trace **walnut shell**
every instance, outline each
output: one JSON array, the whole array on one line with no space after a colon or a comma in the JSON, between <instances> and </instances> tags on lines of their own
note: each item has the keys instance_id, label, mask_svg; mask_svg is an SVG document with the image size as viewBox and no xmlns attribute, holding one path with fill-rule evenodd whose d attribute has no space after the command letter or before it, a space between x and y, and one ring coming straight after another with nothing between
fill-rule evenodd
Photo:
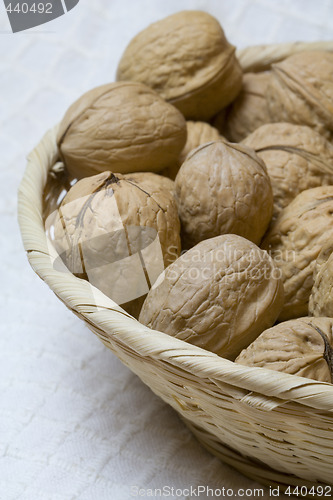
<instances>
[{"instance_id":1,"label":"walnut shell","mask_svg":"<svg viewBox=\"0 0 333 500\"><path fill-rule=\"evenodd\" d=\"M274 200L273 220L275 220L282 209L288 205L300 192L317 186L333 184L333 146L325 138L310 127L284 123L264 124L245 139L242 143L254 149L257 154L264 162L271 180Z\"/></svg>"},{"instance_id":2,"label":"walnut shell","mask_svg":"<svg viewBox=\"0 0 333 500\"><path fill-rule=\"evenodd\" d=\"M271 77L270 71L259 73L248 73L244 74L243 79L242 89L237 97L226 110L225 114L222 112L218 113L212 124L229 140L233 142L240 142L252 132L262 125L272 122L269 112L266 94L269 81Z\"/></svg>"},{"instance_id":3,"label":"walnut shell","mask_svg":"<svg viewBox=\"0 0 333 500\"><path fill-rule=\"evenodd\" d=\"M326 317L315 318L311 317L303 317L278 324L260 334L255 341L240 353L235 362L247 366L260 367L300 376L324 382L333 383L333 338L332 333L333 319Z\"/></svg>"},{"instance_id":4,"label":"walnut shell","mask_svg":"<svg viewBox=\"0 0 333 500\"><path fill-rule=\"evenodd\" d=\"M159 171L176 161L186 141L186 123L184 118L175 107L167 103L156 93L145 85L134 82L119 82L100 86L84 94L68 109L61 123L57 138L60 154L71 176L78 179L111 169L115 172L124 173L142 171Z\"/></svg>"},{"instance_id":5,"label":"walnut shell","mask_svg":"<svg viewBox=\"0 0 333 500\"><path fill-rule=\"evenodd\" d=\"M237 144L232 144L221 140L203 145L192 151L178 172L175 182L175 193L185 241L192 245L208 238L223 234L231 233L240 235L258 244L263 236L271 219L273 206L273 198L270 180L263 162L251 149Z\"/></svg>"},{"instance_id":6,"label":"walnut shell","mask_svg":"<svg viewBox=\"0 0 333 500\"><path fill-rule=\"evenodd\" d=\"M281 212L277 220L272 225L260 246L268 251L281 271L285 293L285 302L284 307L279 317L280 321L307 315L309 298L313 284L313 273L316 261L319 253L328 240L333 238L333 186L325 186L310 189L302 192L285 208Z\"/></svg>"},{"instance_id":7,"label":"walnut shell","mask_svg":"<svg viewBox=\"0 0 333 500\"><path fill-rule=\"evenodd\" d=\"M280 278L275 277L276 268L270 256L248 240L236 235L223 235L203 241L185 253L168 267L148 294L141 311L139 321L152 328L216 353L221 356L232 359L264 330L273 324L281 309L283 302L283 288Z\"/></svg>"},{"instance_id":8,"label":"walnut shell","mask_svg":"<svg viewBox=\"0 0 333 500\"><path fill-rule=\"evenodd\" d=\"M197 147L206 143L218 140L223 139L217 129L208 123L200 121L187 121L187 140L183 149L180 155L179 160L180 164L183 163L190 152Z\"/></svg>"},{"instance_id":9,"label":"walnut shell","mask_svg":"<svg viewBox=\"0 0 333 500\"><path fill-rule=\"evenodd\" d=\"M143 298L164 268L177 258L180 253L180 226L176 204L172 195L173 183L170 179L152 173L116 174L106 172L80 180L69 191L60 206L54 224L55 246L68 268L73 274L86 279L116 302L121 305L132 314L138 315L137 307L142 305Z\"/></svg>"},{"instance_id":10,"label":"walnut shell","mask_svg":"<svg viewBox=\"0 0 333 500\"><path fill-rule=\"evenodd\" d=\"M188 154L194 149L199 146L208 142L224 139L216 128L209 124L205 122L199 121L187 121L187 140L185 145L182 151L179 156L177 163L164 169L160 173L174 180L178 172L180 167L185 160Z\"/></svg>"},{"instance_id":11,"label":"walnut shell","mask_svg":"<svg viewBox=\"0 0 333 500\"><path fill-rule=\"evenodd\" d=\"M314 273L314 285L313 285L309 301L309 313L314 316L326 316L333 317L333 240L330 240L322 249L316 261Z\"/></svg>"},{"instance_id":12,"label":"walnut shell","mask_svg":"<svg viewBox=\"0 0 333 500\"><path fill-rule=\"evenodd\" d=\"M272 78L267 89L267 95L269 111L274 121L289 122L302 125L307 125L330 138L333 127L333 54L325 51L307 51L295 54L272 66Z\"/></svg>"},{"instance_id":13,"label":"walnut shell","mask_svg":"<svg viewBox=\"0 0 333 500\"><path fill-rule=\"evenodd\" d=\"M229 44L218 21L206 12L189 10L176 13L150 25L133 38L125 50L119 63L116 77L117 81L126 80L132 80L144 83L158 92L163 98L176 106L184 115L187 119L200 120L207 120L232 101L240 91L242 79L242 71L235 54L235 47Z\"/></svg>"}]
</instances>

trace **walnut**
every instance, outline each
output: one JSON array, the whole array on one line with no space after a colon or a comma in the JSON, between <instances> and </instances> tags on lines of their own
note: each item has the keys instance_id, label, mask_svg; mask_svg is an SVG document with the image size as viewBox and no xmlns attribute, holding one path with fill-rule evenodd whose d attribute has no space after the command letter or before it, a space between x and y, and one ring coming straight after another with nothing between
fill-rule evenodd
<instances>
[{"instance_id":1,"label":"walnut","mask_svg":"<svg viewBox=\"0 0 333 500\"><path fill-rule=\"evenodd\" d=\"M259 73L244 73L242 89L237 97L228 108L217 114L213 121L213 125L229 140L233 142L239 142L259 127L264 124L272 122L268 109L266 94L269 81L271 77L270 71Z\"/></svg>"},{"instance_id":2,"label":"walnut","mask_svg":"<svg viewBox=\"0 0 333 500\"><path fill-rule=\"evenodd\" d=\"M186 252L168 267L149 292L140 313L139 321L152 328L216 353L229 359L234 359L240 351L258 336L263 330L273 325L282 307L283 301L283 288L280 278L275 276L277 270L270 256L251 242L239 236L228 234L205 240Z\"/></svg>"},{"instance_id":3,"label":"walnut","mask_svg":"<svg viewBox=\"0 0 333 500\"><path fill-rule=\"evenodd\" d=\"M55 246L69 270L75 275L86 279L133 315L137 315L145 295L158 276L180 253L180 226L176 204L172 195L173 181L153 173L114 174L109 171L80 180L72 187L60 205L54 224Z\"/></svg>"},{"instance_id":4,"label":"walnut","mask_svg":"<svg viewBox=\"0 0 333 500\"><path fill-rule=\"evenodd\" d=\"M309 313L315 316L326 316L333 317L333 240L329 240L322 249L316 261L314 273L314 282L309 301Z\"/></svg>"},{"instance_id":5,"label":"walnut","mask_svg":"<svg viewBox=\"0 0 333 500\"><path fill-rule=\"evenodd\" d=\"M280 321L307 315L309 298L313 284L313 273L317 257L323 247L333 236L333 186L325 186L310 189L302 192L285 208L281 212L277 220L272 225L260 246L270 253L281 272L285 291L285 305L279 317Z\"/></svg>"},{"instance_id":6,"label":"walnut","mask_svg":"<svg viewBox=\"0 0 333 500\"><path fill-rule=\"evenodd\" d=\"M270 115L276 121L307 125L330 138L333 128L333 54L325 51L308 51L295 54L272 66L272 78L267 89L267 96Z\"/></svg>"},{"instance_id":7,"label":"walnut","mask_svg":"<svg viewBox=\"0 0 333 500\"><path fill-rule=\"evenodd\" d=\"M79 98L67 111L60 125L57 140L60 154L71 176L78 179L111 169L115 172L125 173L143 171L159 171L176 161L186 141L186 123L184 118L175 107L167 103L154 91L142 84L134 82L119 82L101 86L91 90Z\"/></svg>"},{"instance_id":8,"label":"walnut","mask_svg":"<svg viewBox=\"0 0 333 500\"><path fill-rule=\"evenodd\" d=\"M190 152L197 147L206 143L218 140L223 139L217 129L211 125L205 122L197 121L187 121L187 140L185 145L180 155L179 160L180 164L183 163Z\"/></svg>"},{"instance_id":9,"label":"walnut","mask_svg":"<svg viewBox=\"0 0 333 500\"><path fill-rule=\"evenodd\" d=\"M216 141L201 146L191 152L177 174L175 182L175 193L185 241L190 245L214 236L230 233L237 234L259 244L271 219L273 206L273 199L270 181L264 163L251 149L240 145L228 143L224 141Z\"/></svg>"},{"instance_id":10,"label":"walnut","mask_svg":"<svg viewBox=\"0 0 333 500\"><path fill-rule=\"evenodd\" d=\"M324 382L333 383L333 338L332 334L333 318L323 317L314 318L310 317L304 317L287 321L266 330L236 358L235 362L247 366L260 367L300 376Z\"/></svg>"},{"instance_id":11,"label":"walnut","mask_svg":"<svg viewBox=\"0 0 333 500\"><path fill-rule=\"evenodd\" d=\"M272 184L274 203L273 220L275 220L282 209L288 205L301 191L318 186L333 184L333 146L325 138L310 127L284 123L276 123L263 125L245 139L242 143L254 149L257 154L265 163Z\"/></svg>"},{"instance_id":12,"label":"walnut","mask_svg":"<svg viewBox=\"0 0 333 500\"><path fill-rule=\"evenodd\" d=\"M117 71L117 81L135 80L144 83L158 92L162 97L176 106L184 115L187 119L198 120L207 120L232 101L240 91L242 82L242 71L235 54L235 47L229 44L218 21L206 12L189 10L176 13L152 24L135 36L127 47L120 60Z\"/></svg>"},{"instance_id":13,"label":"walnut","mask_svg":"<svg viewBox=\"0 0 333 500\"><path fill-rule=\"evenodd\" d=\"M192 150L201 145L209 142L217 140L224 139L216 128L209 124L205 122L197 121L187 121L187 140L185 145L177 161L174 165L168 167L160 172L161 174L166 176L174 180L178 172L180 167L185 160L187 156Z\"/></svg>"}]
</instances>

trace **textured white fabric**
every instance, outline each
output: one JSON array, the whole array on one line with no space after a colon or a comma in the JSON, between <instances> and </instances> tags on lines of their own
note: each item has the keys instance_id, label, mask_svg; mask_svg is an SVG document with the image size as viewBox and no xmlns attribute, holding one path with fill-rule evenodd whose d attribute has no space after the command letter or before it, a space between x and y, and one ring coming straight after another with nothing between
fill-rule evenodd
<instances>
[{"instance_id":1,"label":"textured white fabric","mask_svg":"<svg viewBox=\"0 0 333 500\"><path fill-rule=\"evenodd\" d=\"M174 411L163 403L108 351L84 325L67 310L30 268L23 250L16 220L16 191L25 167L25 157L47 129L59 121L69 104L82 93L94 86L113 80L118 59L131 37L151 22L182 9L203 9L216 16L221 22L230 41L240 48L252 44L284 41L333 39L333 3L328 0L82 0L70 13L48 24L26 32L11 34L3 5L0 1L0 144L1 284L0 389L0 500L125 500L131 498L131 486L146 488L140 498L151 497L149 489L166 486L183 489L201 484L214 488L233 487L236 499L238 487L254 488L255 483L222 464L203 450L181 422ZM174 498L190 498L178 491ZM199 498L213 498L210 492Z\"/></svg>"}]
</instances>

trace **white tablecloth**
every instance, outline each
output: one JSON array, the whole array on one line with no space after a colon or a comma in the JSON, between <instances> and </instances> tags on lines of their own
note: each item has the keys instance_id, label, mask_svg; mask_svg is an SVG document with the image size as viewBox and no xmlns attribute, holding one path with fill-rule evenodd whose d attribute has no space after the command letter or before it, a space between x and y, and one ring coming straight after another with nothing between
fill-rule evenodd
<instances>
[{"instance_id":1,"label":"white tablecloth","mask_svg":"<svg viewBox=\"0 0 333 500\"><path fill-rule=\"evenodd\" d=\"M200 485L212 488L233 488L235 498L241 498L237 488L252 488L259 486L221 463L202 449L178 418L175 412L161 401L109 351L100 342L77 318L68 311L30 268L23 250L16 220L16 191L25 167L25 158L46 130L60 120L68 105L83 92L94 86L113 80L120 55L131 38L151 22L182 9L203 9L216 16L221 22L230 41L240 48L252 44L299 40L333 39L333 2L329 0L120 0L82 0L72 11L52 22L25 32L12 34L2 1L0 7L0 143L1 285L0 388L0 500L124 500L135 497L136 487L143 488L138 498L152 497L152 489L165 487L164 497L174 488L174 498L196 498L181 490ZM212 493L208 491L199 498L212 498ZM269 492L265 489L264 498L269 498Z\"/></svg>"}]
</instances>

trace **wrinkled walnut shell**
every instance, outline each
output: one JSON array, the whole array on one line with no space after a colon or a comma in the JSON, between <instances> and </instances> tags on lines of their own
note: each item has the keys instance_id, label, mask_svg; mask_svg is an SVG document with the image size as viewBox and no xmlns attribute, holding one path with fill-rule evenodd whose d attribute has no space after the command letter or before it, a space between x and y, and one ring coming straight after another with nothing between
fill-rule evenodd
<instances>
[{"instance_id":1,"label":"wrinkled walnut shell","mask_svg":"<svg viewBox=\"0 0 333 500\"><path fill-rule=\"evenodd\" d=\"M205 12L188 10L176 13L150 25L132 39L122 56L118 66L116 77L118 81L131 80L142 82L151 87L165 99L175 105L184 115L187 119L198 120L208 120L235 98L241 89L242 77L242 71L235 54L235 47L229 44L219 23L214 17Z\"/></svg>"},{"instance_id":2,"label":"wrinkled walnut shell","mask_svg":"<svg viewBox=\"0 0 333 500\"><path fill-rule=\"evenodd\" d=\"M235 362L246 366L261 367L329 383L333 383L333 339L332 335L333 319L326 317L315 318L309 317L305 317L281 323L265 331L236 358Z\"/></svg>"},{"instance_id":3,"label":"wrinkled walnut shell","mask_svg":"<svg viewBox=\"0 0 333 500\"><path fill-rule=\"evenodd\" d=\"M105 172L104 173L78 181L70 190L62 202L56 215L54 226L54 244L69 270L77 276L86 279L133 315L137 315L145 295L164 268L177 258L180 252L180 227L176 204L172 196L173 182L169 179L152 173L116 174Z\"/></svg>"},{"instance_id":4,"label":"wrinkled walnut shell","mask_svg":"<svg viewBox=\"0 0 333 500\"><path fill-rule=\"evenodd\" d=\"M154 91L142 84L134 82L119 82L101 86L91 90L80 97L67 111L61 123L57 137L57 141L60 154L71 176L78 179L109 170L122 173L146 171L157 172L176 161L186 141L186 123L184 118L176 108L167 103Z\"/></svg>"},{"instance_id":5,"label":"wrinkled walnut shell","mask_svg":"<svg viewBox=\"0 0 333 500\"><path fill-rule=\"evenodd\" d=\"M303 125L308 125L329 138L333 130L333 82L332 78L333 68L333 54L325 51L307 51L294 54L272 66L272 77L267 89L267 96L270 115L274 121L287 122Z\"/></svg>"},{"instance_id":6,"label":"wrinkled walnut shell","mask_svg":"<svg viewBox=\"0 0 333 500\"><path fill-rule=\"evenodd\" d=\"M175 193L185 241L192 245L204 240L218 235L230 233L237 234L259 244L266 230L271 219L273 206L273 199L270 181L265 165L259 157L249 148L236 144L228 143L224 141L216 141L201 146L191 152L177 174L175 182Z\"/></svg>"},{"instance_id":7,"label":"wrinkled walnut shell","mask_svg":"<svg viewBox=\"0 0 333 500\"><path fill-rule=\"evenodd\" d=\"M333 239L330 239L321 251L316 261L314 273L314 285L313 285L309 301L309 313L314 316L326 316L333 317Z\"/></svg>"},{"instance_id":8,"label":"wrinkled walnut shell","mask_svg":"<svg viewBox=\"0 0 333 500\"><path fill-rule=\"evenodd\" d=\"M141 311L139 321L152 328L216 353L229 359L234 359L244 347L252 341L265 329L273 325L282 307L283 301L283 288L280 278L275 276L276 268L270 256L248 240L236 235L223 235L203 241L185 253L167 268L148 294Z\"/></svg>"},{"instance_id":9,"label":"wrinkled walnut shell","mask_svg":"<svg viewBox=\"0 0 333 500\"><path fill-rule=\"evenodd\" d=\"M309 298L314 281L313 274L317 257L327 241L333 238L333 186L324 186L310 189L302 192L285 208L281 212L277 220L273 224L264 239L261 246L268 251L281 271L285 294L285 305L279 317L281 321L307 315Z\"/></svg>"},{"instance_id":10,"label":"wrinkled walnut shell","mask_svg":"<svg viewBox=\"0 0 333 500\"><path fill-rule=\"evenodd\" d=\"M209 124L205 122L197 121L187 121L187 140L185 145L182 151L179 156L177 163L164 169L160 173L174 180L182 164L185 160L188 155L191 151L199 146L209 142L224 139L216 128Z\"/></svg>"},{"instance_id":11,"label":"wrinkled walnut shell","mask_svg":"<svg viewBox=\"0 0 333 500\"><path fill-rule=\"evenodd\" d=\"M285 207L302 191L315 187L333 184L333 146L325 138L310 127L284 123L264 124L245 139L242 143L254 149L257 154L264 162L271 180L274 200L274 206L273 219L275 220L280 212Z\"/></svg>"},{"instance_id":12,"label":"wrinkled walnut shell","mask_svg":"<svg viewBox=\"0 0 333 500\"><path fill-rule=\"evenodd\" d=\"M237 97L225 111L217 114L213 122L214 126L229 140L233 142L239 142L245 138L251 133L259 127L272 121L268 108L266 93L271 74L269 71L259 73L248 73L244 74L243 79L242 89Z\"/></svg>"}]
</instances>

